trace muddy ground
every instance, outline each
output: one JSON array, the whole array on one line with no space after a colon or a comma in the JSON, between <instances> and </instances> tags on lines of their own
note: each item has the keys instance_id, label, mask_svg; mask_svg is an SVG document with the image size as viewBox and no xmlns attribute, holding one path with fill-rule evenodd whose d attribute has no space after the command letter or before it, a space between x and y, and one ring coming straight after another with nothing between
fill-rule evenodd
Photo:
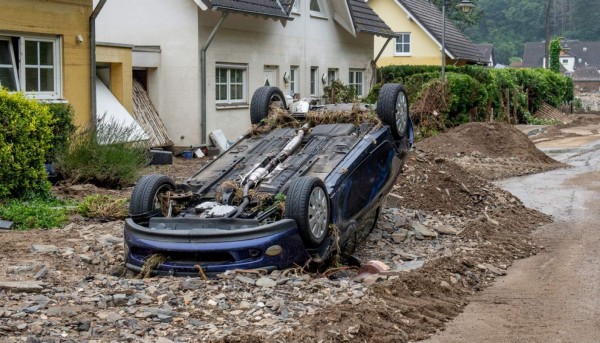
<instances>
[{"instance_id":1,"label":"muddy ground","mask_svg":"<svg viewBox=\"0 0 600 343\"><path fill-rule=\"evenodd\" d=\"M541 250L532 240L530 234L536 228L551 221L549 216L524 206L521 201L485 180L525 174L562 167L560 163L540 153L523 134L508 125L488 124L470 124L420 143L407 159L405 172L399 177L376 228L354 256L361 261L381 260L391 268L388 272L358 279L356 268L342 265L320 274L310 274L298 268L270 273L232 271L208 282L198 278L160 278L140 279L123 276L122 221L102 223L77 219L62 229L40 231L0 232L0 336L9 341L146 341L150 342L237 341L283 341L287 342L340 341L406 342L426 338L460 313L473 295L491 285L515 260L535 254ZM179 178L186 178L202 161L180 161L159 171ZM77 197L95 192L115 192L74 185L56 189L60 196ZM118 195L127 196L131 190L124 189Z\"/></svg>"}]
</instances>

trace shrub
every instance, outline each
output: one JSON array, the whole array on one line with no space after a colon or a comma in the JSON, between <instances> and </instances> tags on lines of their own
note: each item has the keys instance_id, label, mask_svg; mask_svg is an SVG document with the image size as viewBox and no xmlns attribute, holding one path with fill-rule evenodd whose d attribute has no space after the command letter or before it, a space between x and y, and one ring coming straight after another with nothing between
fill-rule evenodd
<instances>
[{"instance_id":1,"label":"shrub","mask_svg":"<svg viewBox=\"0 0 600 343\"><path fill-rule=\"evenodd\" d=\"M46 105L55 123L52 125L53 139L50 145L51 146L46 156L46 162L51 162L55 161L58 155L67 148L69 139L75 131L75 126L73 123L73 119L74 115L72 106L69 104L58 103Z\"/></svg>"},{"instance_id":2,"label":"shrub","mask_svg":"<svg viewBox=\"0 0 600 343\"><path fill-rule=\"evenodd\" d=\"M14 221L14 230L23 230L41 228L51 228L62 227L68 220L68 208L65 203L55 199L43 198L36 198L26 201L14 199L0 205L0 217L7 220Z\"/></svg>"},{"instance_id":3,"label":"shrub","mask_svg":"<svg viewBox=\"0 0 600 343\"><path fill-rule=\"evenodd\" d=\"M10 93L5 89L0 89L0 198L29 196L35 194L45 194L50 189L44 164L53 137L52 132L53 119L47 107L25 97L20 93Z\"/></svg>"},{"instance_id":4,"label":"shrub","mask_svg":"<svg viewBox=\"0 0 600 343\"><path fill-rule=\"evenodd\" d=\"M324 87L324 97L327 103L351 103L356 101L357 94L356 93L355 88L349 85L344 85L341 81L337 80L333 80L331 84Z\"/></svg>"},{"instance_id":5,"label":"shrub","mask_svg":"<svg viewBox=\"0 0 600 343\"><path fill-rule=\"evenodd\" d=\"M124 126L118 123L100 120L96 126L91 125L75 133L72 137L68 148L58 156L59 167L64 176L73 182L89 182L100 186L120 188L132 184L138 177L138 173L149 162L149 156L147 143L136 130L134 126Z\"/></svg>"}]
</instances>

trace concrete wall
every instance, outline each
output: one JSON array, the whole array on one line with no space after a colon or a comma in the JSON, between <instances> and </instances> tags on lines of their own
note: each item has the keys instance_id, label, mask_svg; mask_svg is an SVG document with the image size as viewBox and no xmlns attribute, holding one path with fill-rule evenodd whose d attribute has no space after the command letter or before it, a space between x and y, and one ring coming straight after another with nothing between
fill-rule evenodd
<instances>
[{"instance_id":1,"label":"concrete wall","mask_svg":"<svg viewBox=\"0 0 600 343\"><path fill-rule=\"evenodd\" d=\"M299 66L299 84L301 96L309 96L310 67L315 66L319 68L319 77L330 68L338 68L340 80L347 84L349 69L364 69L365 96L368 91L371 78L370 62L373 57L373 36L364 34L354 37L331 19L331 12L327 20L309 15L308 2L301 1L300 13L293 14L294 20L283 26L279 21L231 13L218 32L207 53L207 132L221 128L231 141L250 129L249 103L255 89L264 84L264 67L268 65L277 67L276 83L286 94L291 90L283 81L283 74L293 66ZM191 0L130 0L123 2L107 2L98 20L98 41L140 45L158 45L161 49L160 67L148 73L149 93L176 146L200 145L200 94L199 51L220 17L221 12L203 11ZM247 65L248 86L245 95L247 103L234 106L215 106L215 65L217 63L235 63ZM323 84L319 82L318 95L322 94Z\"/></svg>"},{"instance_id":2,"label":"concrete wall","mask_svg":"<svg viewBox=\"0 0 600 343\"><path fill-rule=\"evenodd\" d=\"M373 9L390 27L394 32L403 33L411 32L411 52L410 56L395 56L395 39L391 40L378 61L378 66L397 65L441 65L441 46L436 43L415 21L409 20L406 12L400 7L396 1L382 0L370 0L369 4ZM376 36L374 52L377 55L387 40ZM449 65L455 63L451 59L447 58L445 62Z\"/></svg>"},{"instance_id":3,"label":"concrete wall","mask_svg":"<svg viewBox=\"0 0 600 343\"><path fill-rule=\"evenodd\" d=\"M34 34L59 35L62 39L62 96L71 103L75 112L75 125L86 125L91 119L91 103L90 94L89 17L92 11L92 0L0 0L0 34ZM78 34L84 38L82 43L78 44L75 39Z\"/></svg>"}]
</instances>

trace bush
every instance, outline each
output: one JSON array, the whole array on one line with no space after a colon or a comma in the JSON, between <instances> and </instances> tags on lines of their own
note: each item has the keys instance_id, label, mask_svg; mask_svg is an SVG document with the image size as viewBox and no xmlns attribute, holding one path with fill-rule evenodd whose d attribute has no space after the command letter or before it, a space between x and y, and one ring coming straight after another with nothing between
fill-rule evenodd
<instances>
[{"instance_id":1,"label":"bush","mask_svg":"<svg viewBox=\"0 0 600 343\"><path fill-rule=\"evenodd\" d=\"M46 156L46 162L51 162L55 161L58 155L67 148L69 139L75 131L75 126L73 123L73 119L74 115L72 106L70 104L59 103L55 104L50 104L46 105L51 115L54 120L54 124L52 125L53 139L50 145L50 149Z\"/></svg>"},{"instance_id":2,"label":"bush","mask_svg":"<svg viewBox=\"0 0 600 343\"><path fill-rule=\"evenodd\" d=\"M149 155L147 142L141 139L141 135L137 133L134 126L124 126L117 123L100 120L96 126L91 125L75 133L72 137L68 148L58 156L59 167L64 176L73 182L89 182L99 186L119 188L130 185L137 180L139 172L149 162Z\"/></svg>"},{"instance_id":3,"label":"bush","mask_svg":"<svg viewBox=\"0 0 600 343\"><path fill-rule=\"evenodd\" d=\"M341 81L337 80L333 80L331 84L324 87L324 97L327 103L351 103L356 101L357 94L354 87L348 85L344 85Z\"/></svg>"},{"instance_id":4,"label":"bush","mask_svg":"<svg viewBox=\"0 0 600 343\"><path fill-rule=\"evenodd\" d=\"M68 220L68 208L65 203L55 199L41 198L35 198L27 201L18 200L14 199L0 205L0 217L7 220L14 221L14 230L23 230L41 228L51 228L62 227Z\"/></svg>"},{"instance_id":5,"label":"bush","mask_svg":"<svg viewBox=\"0 0 600 343\"><path fill-rule=\"evenodd\" d=\"M47 107L25 97L20 93L10 93L5 89L0 89L0 198L30 196L36 194L44 194L48 192L50 186L47 180L47 174L43 166L53 138L51 126L55 123Z\"/></svg>"}]
</instances>

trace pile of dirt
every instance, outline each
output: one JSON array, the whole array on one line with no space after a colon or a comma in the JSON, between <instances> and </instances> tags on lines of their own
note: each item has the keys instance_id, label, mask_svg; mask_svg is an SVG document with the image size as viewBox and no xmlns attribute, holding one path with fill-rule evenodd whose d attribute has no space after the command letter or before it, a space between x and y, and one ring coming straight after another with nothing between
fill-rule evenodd
<instances>
[{"instance_id":1,"label":"pile of dirt","mask_svg":"<svg viewBox=\"0 0 600 343\"><path fill-rule=\"evenodd\" d=\"M547 141L573 137L577 137L592 134L598 134L600 127L600 115L596 114L584 114L580 115L572 115L572 122L546 127L542 133L534 136L532 141L536 143ZM586 127L590 128L588 133L583 131ZM576 130L568 130L573 128Z\"/></svg>"},{"instance_id":2,"label":"pile of dirt","mask_svg":"<svg viewBox=\"0 0 600 343\"><path fill-rule=\"evenodd\" d=\"M485 179L492 180L540 172L562 167L563 165L538 150L528 137L512 125L501 123L467 123L440 135L426 139L416 144L416 148L453 161L465 169Z\"/></svg>"},{"instance_id":3,"label":"pile of dirt","mask_svg":"<svg viewBox=\"0 0 600 343\"><path fill-rule=\"evenodd\" d=\"M426 338L460 313L467 303L470 295L492 284L495 277L504 274L506 269L514 260L535 254L539 249L529 238L531 231L552 219L536 210L528 209L514 196L471 174L449 160L423 153L414 153L407 159L405 173L400 176L393 192L403 198L403 207L441 215L453 215L466 222L465 229L457 236L458 242L442 256L428 261L422 268L414 271L401 273L375 285L369 291L367 297L357 304L346 304L331 306L311 317L304 317L298 330L277 337L289 342L341 341L407 342Z\"/></svg>"}]
</instances>

